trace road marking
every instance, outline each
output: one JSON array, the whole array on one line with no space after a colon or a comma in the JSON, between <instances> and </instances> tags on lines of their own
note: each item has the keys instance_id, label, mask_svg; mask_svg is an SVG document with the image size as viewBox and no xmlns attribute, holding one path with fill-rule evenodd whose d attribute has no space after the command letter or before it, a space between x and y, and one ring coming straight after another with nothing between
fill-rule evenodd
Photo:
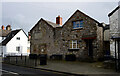
<instances>
[{"instance_id":1,"label":"road marking","mask_svg":"<svg viewBox=\"0 0 120 76\"><path fill-rule=\"evenodd\" d=\"M18 75L18 73L8 71L0 69L0 71L7 72L9 73Z\"/></svg>"}]
</instances>

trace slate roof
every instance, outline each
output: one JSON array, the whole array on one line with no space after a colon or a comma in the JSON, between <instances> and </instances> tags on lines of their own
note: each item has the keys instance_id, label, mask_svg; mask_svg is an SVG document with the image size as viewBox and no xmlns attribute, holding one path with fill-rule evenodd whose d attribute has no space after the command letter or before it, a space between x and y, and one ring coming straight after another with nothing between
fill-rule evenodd
<instances>
[{"instance_id":1,"label":"slate roof","mask_svg":"<svg viewBox=\"0 0 120 76\"><path fill-rule=\"evenodd\" d=\"M54 28L61 27L63 27L59 25L50 21L46 20L44 20L42 17L37 23L30 31L31 31L38 25L41 20L45 21L48 25L49 25Z\"/></svg>"},{"instance_id":2,"label":"slate roof","mask_svg":"<svg viewBox=\"0 0 120 76\"><path fill-rule=\"evenodd\" d=\"M2 41L2 45L6 45L17 33L22 29L16 29L18 30L14 30L9 33L4 41Z\"/></svg>"},{"instance_id":3,"label":"slate roof","mask_svg":"<svg viewBox=\"0 0 120 76\"><path fill-rule=\"evenodd\" d=\"M5 37L12 31L10 30L4 30L0 29L0 37Z\"/></svg>"},{"instance_id":4,"label":"slate roof","mask_svg":"<svg viewBox=\"0 0 120 76\"><path fill-rule=\"evenodd\" d=\"M46 22L54 28L58 27L62 27L61 26L57 24L50 21L45 20Z\"/></svg>"}]
</instances>

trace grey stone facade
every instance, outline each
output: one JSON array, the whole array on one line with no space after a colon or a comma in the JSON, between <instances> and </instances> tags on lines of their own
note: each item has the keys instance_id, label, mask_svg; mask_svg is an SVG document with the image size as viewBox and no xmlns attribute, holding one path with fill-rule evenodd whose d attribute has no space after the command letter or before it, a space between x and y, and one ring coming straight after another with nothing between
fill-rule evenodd
<instances>
[{"instance_id":1,"label":"grey stone facade","mask_svg":"<svg viewBox=\"0 0 120 76\"><path fill-rule=\"evenodd\" d=\"M109 16L110 30L110 51L112 57L113 55L114 58L119 56L120 54L119 55L120 50L119 52L120 48L119 49L120 46L120 5L117 7L110 13L109 13L108 17ZM115 57L115 52L116 52L116 56Z\"/></svg>"},{"instance_id":2,"label":"grey stone facade","mask_svg":"<svg viewBox=\"0 0 120 76\"><path fill-rule=\"evenodd\" d=\"M91 18L85 14L78 10L61 26L60 26L54 23L47 21L43 19L42 19L30 30L31 36L31 53L40 54L45 53L49 55L47 56L50 56L54 54L62 54L64 57L67 54L75 54L77 58L82 59L91 58L91 56L94 60L98 60L96 59L103 57L103 28L101 24L95 20ZM73 22L76 21L80 21L78 20L83 20L83 27L78 29L74 29L73 26ZM70 46L71 41L75 41L77 42L76 45L77 48L73 49L70 48L71 44ZM72 44L73 48L74 47L73 45L75 44ZM42 49L44 50L42 53Z\"/></svg>"}]
</instances>

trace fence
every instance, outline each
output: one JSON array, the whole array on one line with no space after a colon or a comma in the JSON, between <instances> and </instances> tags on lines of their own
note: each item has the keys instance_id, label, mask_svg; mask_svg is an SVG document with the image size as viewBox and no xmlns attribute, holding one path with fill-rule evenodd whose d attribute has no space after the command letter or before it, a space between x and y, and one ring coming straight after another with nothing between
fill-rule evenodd
<instances>
[{"instance_id":1,"label":"fence","mask_svg":"<svg viewBox=\"0 0 120 76\"><path fill-rule=\"evenodd\" d=\"M13 64L18 65L24 66L33 67L40 65L40 59L30 59L29 56L8 56L4 58L3 61L5 63Z\"/></svg>"}]
</instances>

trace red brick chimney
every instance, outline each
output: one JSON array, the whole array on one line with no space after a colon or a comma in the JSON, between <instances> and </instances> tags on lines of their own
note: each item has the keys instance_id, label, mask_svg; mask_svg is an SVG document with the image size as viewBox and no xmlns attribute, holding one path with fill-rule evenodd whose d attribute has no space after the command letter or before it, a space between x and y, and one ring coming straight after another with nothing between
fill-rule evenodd
<instances>
[{"instance_id":1,"label":"red brick chimney","mask_svg":"<svg viewBox=\"0 0 120 76\"><path fill-rule=\"evenodd\" d=\"M2 25L1 29L4 30L4 25Z\"/></svg>"},{"instance_id":2,"label":"red brick chimney","mask_svg":"<svg viewBox=\"0 0 120 76\"><path fill-rule=\"evenodd\" d=\"M56 16L56 24L61 25L62 25L62 16L61 18L59 14L57 18Z\"/></svg>"}]
</instances>

